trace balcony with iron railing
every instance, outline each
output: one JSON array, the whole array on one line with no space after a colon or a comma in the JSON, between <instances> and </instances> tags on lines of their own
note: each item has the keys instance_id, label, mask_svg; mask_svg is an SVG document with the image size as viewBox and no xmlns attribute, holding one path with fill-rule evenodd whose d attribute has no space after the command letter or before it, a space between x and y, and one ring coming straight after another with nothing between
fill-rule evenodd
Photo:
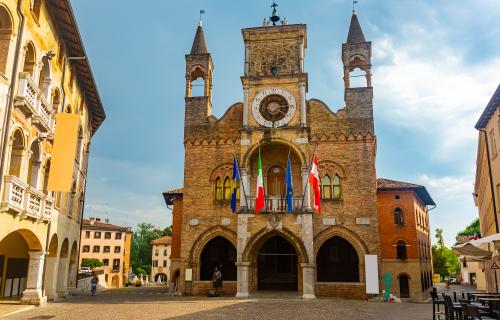
<instances>
[{"instance_id":1,"label":"balcony with iron railing","mask_svg":"<svg viewBox=\"0 0 500 320\"><path fill-rule=\"evenodd\" d=\"M46 221L50 220L53 214L54 206L54 201L52 197L30 186L17 177L15 176L9 175L5 177L5 185L1 205L1 210L5 212L10 212L18 215Z\"/></svg>"},{"instance_id":2,"label":"balcony with iron railing","mask_svg":"<svg viewBox=\"0 0 500 320\"><path fill-rule=\"evenodd\" d=\"M276 212L281 213L288 212L288 204L287 200L285 196L264 196L264 209L260 212L267 213ZM297 197L293 197L293 208L292 212L300 212L302 207L302 196ZM255 211L256 197L247 197L248 206L249 211ZM305 202L304 205L305 208Z\"/></svg>"}]
</instances>

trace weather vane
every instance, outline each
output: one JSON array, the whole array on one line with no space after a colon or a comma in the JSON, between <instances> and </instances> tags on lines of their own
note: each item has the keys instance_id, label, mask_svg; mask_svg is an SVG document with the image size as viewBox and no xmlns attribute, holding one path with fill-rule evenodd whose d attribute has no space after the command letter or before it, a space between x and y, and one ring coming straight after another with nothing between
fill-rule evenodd
<instances>
[{"instance_id":1,"label":"weather vane","mask_svg":"<svg viewBox=\"0 0 500 320\"><path fill-rule=\"evenodd\" d=\"M202 15L205 14L205 10L201 10L200 8L199 15L199 26L202 26Z\"/></svg>"}]
</instances>

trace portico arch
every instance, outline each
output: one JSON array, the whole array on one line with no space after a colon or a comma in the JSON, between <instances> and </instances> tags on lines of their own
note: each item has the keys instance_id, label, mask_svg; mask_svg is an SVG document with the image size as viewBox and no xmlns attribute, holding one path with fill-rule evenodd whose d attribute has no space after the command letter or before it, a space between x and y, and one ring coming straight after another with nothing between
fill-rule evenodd
<instances>
[{"instance_id":1,"label":"portico arch","mask_svg":"<svg viewBox=\"0 0 500 320\"><path fill-rule=\"evenodd\" d=\"M333 226L324 230L317 235L314 239L314 256L316 257L320 249L326 242L334 237L338 237L346 241L353 247L356 252L358 260L359 274L359 282L365 282L364 266L365 264L365 255L369 253L369 252L366 246L359 236L350 230L344 227L340 226Z\"/></svg>"}]
</instances>

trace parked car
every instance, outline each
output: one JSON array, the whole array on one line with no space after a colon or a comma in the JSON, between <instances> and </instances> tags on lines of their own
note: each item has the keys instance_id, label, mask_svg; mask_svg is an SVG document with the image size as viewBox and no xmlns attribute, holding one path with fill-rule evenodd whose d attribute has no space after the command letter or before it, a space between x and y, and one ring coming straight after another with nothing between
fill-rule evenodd
<instances>
[{"instance_id":1,"label":"parked car","mask_svg":"<svg viewBox=\"0 0 500 320\"><path fill-rule=\"evenodd\" d=\"M91 273L92 271L93 270L89 267L82 267L79 272L81 274L87 273Z\"/></svg>"}]
</instances>

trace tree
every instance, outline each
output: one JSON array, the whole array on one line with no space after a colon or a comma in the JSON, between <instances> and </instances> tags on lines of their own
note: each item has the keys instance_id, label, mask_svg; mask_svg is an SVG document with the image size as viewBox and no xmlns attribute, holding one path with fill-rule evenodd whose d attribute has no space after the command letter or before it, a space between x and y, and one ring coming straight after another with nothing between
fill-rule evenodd
<instances>
[{"instance_id":1,"label":"tree","mask_svg":"<svg viewBox=\"0 0 500 320\"><path fill-rule=\"evenodd\" d=\"M164 236L171 236L171 228L169 227L164 228L164 229L156 227L150 223L139 223L137 229L134 233L132 238L131 259L132 268L134 269L140 268L144 271L149 270L148 265L150 265L152 260L152 250L151 241Z\"/></svg>"},{"instance_id":2,"label":"tree","mask_svg":"<svg viewBox=\"0 0 500 320\"><path fill-rule=\"evenodd\" d=\"M477 218L471 222L466 228L458 233L457 236L465 236L470 235L481 234L480 229L480 227L479 218Z\"/></svg>"},{"instance_id":3,"label":"tree","mask_svg":"<svg viewBox=\"0 0 500 320\"><path fill-rule=\"evenodd\" d=\"M442 229L436 229L436 233L437 245L432 245L432 252L434 273L439 274L443 276L454 276L458 273L459 269L459 263L458 256L449 248L445 246Z\"/></svg>"},{"instance_id":4,"label":"tree","mask_svg":"<svg viewBox=\"0 0 500 320\"><path fill-rule=\"evenodd\" d=\"M103 264L100 260L92 258L84 258L83 260L82 258L82 262L81 266L84 267L88 267L92 269L103 266Z\"/></svg>"}]
</instances>

